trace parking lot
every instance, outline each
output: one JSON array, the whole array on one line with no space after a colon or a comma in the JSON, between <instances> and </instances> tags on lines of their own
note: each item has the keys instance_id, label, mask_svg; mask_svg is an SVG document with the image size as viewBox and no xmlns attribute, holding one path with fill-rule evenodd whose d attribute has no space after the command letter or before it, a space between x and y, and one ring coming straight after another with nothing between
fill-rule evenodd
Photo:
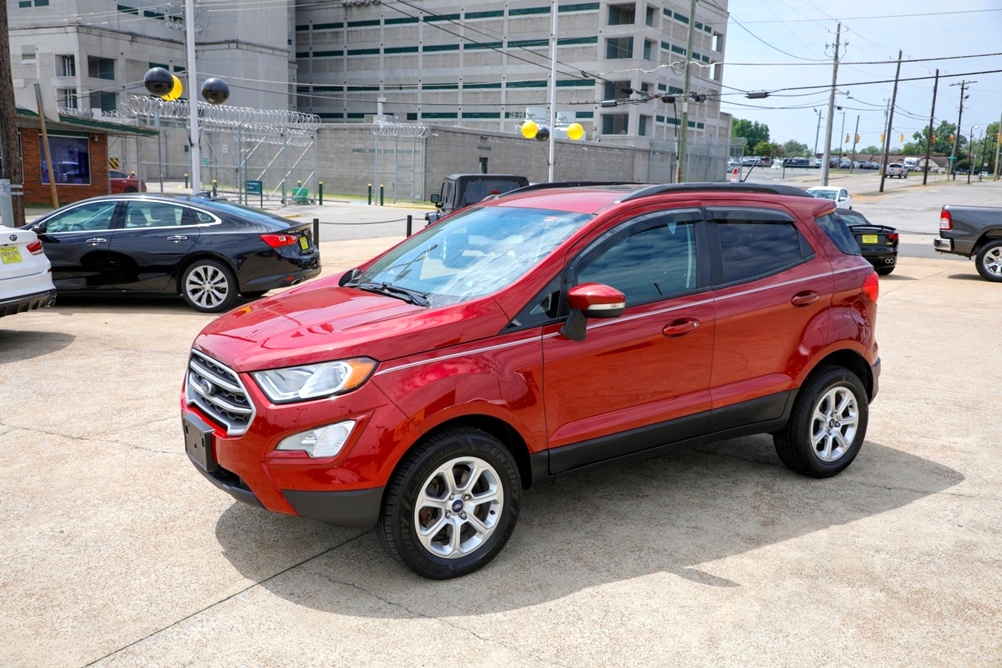
<instances>
[{"instance_id":1,"label":"parking lot","mask_svg":"<svg viewBox=\"0 0 1002 668\"><path fill-rule=\"evenodd\" d=\"M213 317L192 312L179 300L62 299L56 307L0 319L1 445L7 456L0 470L1 666L292 666L376 665L649 666L996 666L1002 664L1002 470L995 450L1002 402L994 363L1002 352L998 331L1002 286L981 280L970 260L929 254L942 203L1002 204L1002 184L914 186L908 183L875 193L872 176L852 187L855 208L902 231L902 256L894 274L882 278L877 327L883 370L865 445L852 467L828 481L802 478L782 467L768 437L751 437L569 479L524 495L520 523L501 557L471 576L441 583L422 580L389 560L371 531L340 529L239 505L199 476L183 452L178 397L191 340ZM332 205L320 213L325 275L350 267L402 238L402 227L341 230L354 221L400 220L409 210Z\"/></svg>"}]
</instances>

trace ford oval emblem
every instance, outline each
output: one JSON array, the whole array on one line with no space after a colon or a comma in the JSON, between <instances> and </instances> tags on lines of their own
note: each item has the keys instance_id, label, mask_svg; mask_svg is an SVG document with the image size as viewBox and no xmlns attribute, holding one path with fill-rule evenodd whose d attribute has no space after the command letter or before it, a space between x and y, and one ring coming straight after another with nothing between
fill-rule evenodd
<instances>
[{"instance_id":1,"label":"ford oval emblem","mask_svg":"<svg viewBox=\"0 0 1002 668\"><path fill-rule=\"evenodd\" d=\"M17 236L16 234L12 234L11 236L10 234L10 241L12 241L12 242L17 240Z\"/></svg>"},{"instance_id":2,"label":"ford oval emblem","mask_svg":"<svg viewBox=\"0 0 1002 668\"><path fill-rule=\"evenodd\" d=\"M206 395L211 395L214 390L214 385L209 381L203 378L198 381L201 388Z\"/></svg>"}]
</instances>

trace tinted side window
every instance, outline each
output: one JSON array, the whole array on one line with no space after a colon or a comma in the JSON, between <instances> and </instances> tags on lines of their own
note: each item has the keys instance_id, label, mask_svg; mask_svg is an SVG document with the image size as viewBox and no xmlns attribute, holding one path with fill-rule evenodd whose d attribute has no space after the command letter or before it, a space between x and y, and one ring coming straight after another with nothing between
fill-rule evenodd
<instances>
[{"instance_id":1,"label":"tinted side window","mask_svg":"<svg viewBox=\"0 0 1002 668\"><path fill-rule=\"evenodd\" d=\"M829 238L842 253L848 255L860 255L860 250L858 244L841 216L834 212L814 219L820 229L822 229Z\"/></svg>"},{"instance_id":2,"label":"tinted side window","mask_svg":"<svg viewBox=\"0 0 1002 668\"><path fill-rule=\"evenodd\" d=\"M625 294L629 305L666 298L693 290L697 284L696 222L691 221L676 221L668 215L635 227L629 233L601 246L582 260L577 273L577 284L593 282L612 286Z\"/></svg>"},{"instance_id":3,"label":"tinted side window","mask_svg":"<svg viewBox=\"0 0 1002 668\"><path fill-rule=\"evenodd\" d=\"M722 282L726 284L751 280L777 273L802 263L805 259L800 232L793 223L776 221L729 221L718 222L716 227L720 245L722 264Z\"/></svg>"}]
</instances>

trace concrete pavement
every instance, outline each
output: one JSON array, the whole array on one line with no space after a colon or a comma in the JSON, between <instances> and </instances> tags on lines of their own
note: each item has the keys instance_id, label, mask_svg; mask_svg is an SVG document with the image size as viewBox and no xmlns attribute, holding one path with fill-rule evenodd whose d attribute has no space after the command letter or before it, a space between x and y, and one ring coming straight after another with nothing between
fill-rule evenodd
<instances>
[{"instance_id":1,"label":"concrete pavement","mask_svg":"<svg viewBox=\"0 0 1002 668\"><path fill-rule=\"evenodd\" d=\"M782 468L767 437L746 438L569 480L525 494L519 526L502 555L484 570L460 580L436 583L414 577L386 557L372 532L336 528L244 507L209 485L186 460L180 429L178 396L191 340L211 319L170 300L63 300L54 308L0 319L0 444L6 459L0 470L0 666L228 666L437 665L453 659L471 666L996 666L1002 664L1002 536L999 524L1002 472L995 446L1002 403L992 362L1002 354L997 325L1001 286L980 280L971 262L904 257L895 273L882 279L878 326L884 369L864 449L847 473L827 481L803 479ZM321 242L327 274L354 265L399 237Z\"/></svg>"}]
</instances>

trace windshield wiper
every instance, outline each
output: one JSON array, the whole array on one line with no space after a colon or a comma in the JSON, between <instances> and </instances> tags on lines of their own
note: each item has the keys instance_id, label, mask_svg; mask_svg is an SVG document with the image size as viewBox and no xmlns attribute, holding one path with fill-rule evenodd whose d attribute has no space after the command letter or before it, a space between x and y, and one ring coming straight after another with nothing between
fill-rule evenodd
<instances>
[{"instance_id":1,"label":"windshield wiper","mask_svg":"<svg viewBox=\"0 0 1002 668\"><path fill-rule=\"evenodd\" d=\"M346 282L343 287L351 287L400 299L412 304L426 307L431 305L425 293L394 285L388 282L374 283L368 282L364 283Z\"/></svg>"}]
</instances>

